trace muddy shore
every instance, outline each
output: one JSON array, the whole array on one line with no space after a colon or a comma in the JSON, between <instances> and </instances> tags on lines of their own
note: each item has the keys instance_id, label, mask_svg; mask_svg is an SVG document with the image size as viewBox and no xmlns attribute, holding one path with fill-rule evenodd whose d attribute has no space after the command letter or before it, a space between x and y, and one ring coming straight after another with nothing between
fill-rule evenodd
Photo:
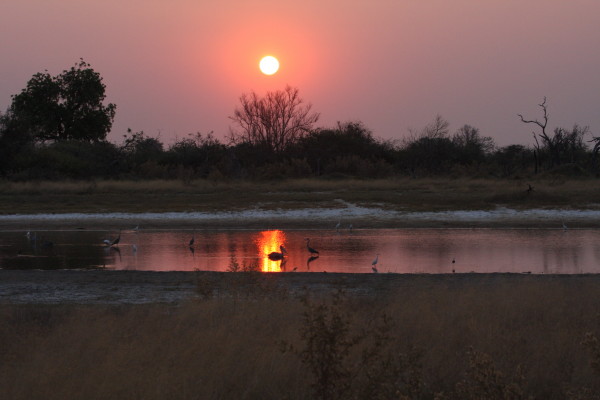
<instances>
[{"instance_id":1,"label":"muddy shore","mask_svg":"<svg viewBox=\"0 0 600 400\"><path fill-rule=\"evenodd\" d=\"M362 296L380 296L409 287L429 291L440 287L458 290L465 287L476 288L524 283L558 283L574 287L583 283L600 284L600 275L593 274L577 275L487 274L347 274L321 273L253 273L203 272L163 272L94 270L90 271L74 270L46 271L0 270L0 302L6 304L114 304L179 303L211 297L227 297L246 298L260 296L299 296L306 292L316 295L331 293L340 289L351 295Z\"/></svg>"}]
</instances>

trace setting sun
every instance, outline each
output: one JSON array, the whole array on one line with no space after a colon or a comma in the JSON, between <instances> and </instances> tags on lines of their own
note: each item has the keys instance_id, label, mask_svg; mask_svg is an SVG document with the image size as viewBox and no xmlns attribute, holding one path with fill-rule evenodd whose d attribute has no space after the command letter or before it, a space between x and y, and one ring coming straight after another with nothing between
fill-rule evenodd
<instances>
[{"instance_id":1,"label":"setting sun","mask_svg":"<svg viewBox=\"0 0 600 400\"><path fill-rule=\"evenodd\" d=\"M276 57L270 56L266 56L261 59L261 60L259 64L260 69L263 74L268 75L272 75L276 73L278 71L279 67L279 62Z\"/></svg>"}]
</instances>

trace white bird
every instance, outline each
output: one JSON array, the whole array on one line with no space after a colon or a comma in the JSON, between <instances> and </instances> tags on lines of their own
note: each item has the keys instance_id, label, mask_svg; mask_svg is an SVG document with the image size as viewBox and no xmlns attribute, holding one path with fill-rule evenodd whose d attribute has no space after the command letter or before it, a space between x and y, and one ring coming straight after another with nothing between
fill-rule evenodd
<instances>
[{"instance_id":1,"label":"white bird","mask_svg":"<svg viewBox=\"0 0 600 400\"><path fill-rule=\"evenodd\" d=\"M562 228L564 231L568 230L568 229L567 225L563 222L562 224Z\"/></svg>"},{"instance_id":2,"label":"white bird","mask_svg":"<svg viewBox=\"0 0 600 400\"><path fill-rule=\"evenodd\" d=\"M379 271L377 269L376 266L378 262L378 260L379 254L377 254L375 259L373 260L372 265L372 271L376 273Z\"/></svg>"}]
</instances>

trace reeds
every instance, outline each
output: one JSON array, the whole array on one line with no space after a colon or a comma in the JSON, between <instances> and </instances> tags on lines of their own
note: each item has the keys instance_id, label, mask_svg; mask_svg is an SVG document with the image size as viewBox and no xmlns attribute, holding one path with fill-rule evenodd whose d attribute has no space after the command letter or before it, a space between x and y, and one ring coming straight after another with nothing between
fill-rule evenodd
<instances>
[{"instance_id":1,"label":"reeds","mask_svg":"<svg viewBox=\"0 0 600 400\"><path fill-rule=\"evenodd\" d=\"M492 275L478 278L444 279L431 276L409 278L394 290L358 295L349 290L335 301L327 296L310 297L310 302L267 286L256 296L232 296L224 292L182 305L70 306L0 305L0 398L15 399L106 399L165 399L288 399L343 398L478 399L592 399L600 389L598 348L600 293L597 279L582 277L537 278L532 276L511 278ZM334 379L322 379L328 367Z\"/></svg>"}]
</instances>

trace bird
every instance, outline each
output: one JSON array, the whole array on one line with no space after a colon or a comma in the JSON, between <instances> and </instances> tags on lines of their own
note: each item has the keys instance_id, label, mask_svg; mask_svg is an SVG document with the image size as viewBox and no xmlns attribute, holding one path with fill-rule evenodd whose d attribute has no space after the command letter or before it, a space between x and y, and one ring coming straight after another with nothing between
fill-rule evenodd
<instances>
[{"instance_id":1,"label":"bird","mask_svg":"<svg viewBox=\"0 0 600 400\"><path fill-rule=\"evenodd\" d=\"M189 242L189 247L193 247L195 240L195 236L193 233L193 235Z\"/></svg>"},{"instance_id":2,"label":"bird","mask_svg":"<svg viewBox=\"0 0 600 400\"><path fill-rule=\"evenodd\" d=\"M106 246L111 246L111 242L112 243L110 240L106 239L104 239L103 242Z\"/></svg>"},{"instance_id":3,"label":"bird","mask_svg":"<svg viewBox=\"0 0 600 400\"><path fill-rule=\"evenodd\" d=\"M309 246L310 240L309 238L304 239L306 240L307 246L307 250L313 255L319 255L319 252L313 248Z\"/></svg>"},{"instance_id":4,"label":"bird","mask_svg":"<svg viewBox=\"0 0 600 400\"><path fill-rule=\"evenodd\" d=\"M139 232L139 225L137 225L137 226L133 228L133 231L137 232L138 230Z\"/></svg>"},{"instance_id":5,"label":"bird","mask_svg":"<svg viewBox=\"0 0 600 400\"><path fill-rule=\"evenodd\" d=\"M378 272L378 268L377 270L376 266L378 262L378 260L379 254L377 254L375 259L373 260L372 265L372 271L376 273Z\"/></svg>"},{"instance_id":6,"label":"bird","mask_svg":"<svg viewBox=\"0 0 600 400\"><path fill-rule=\"evenodd\" d=\"M568 230L568 229L567 225L563 222L562 224L562 228L564 231Z\"/></svg>"},{"instance_id":7,"label":"bird","mask_svg":"<svg viewBox=\"0 0 600 400\"><path fill-rule=\"evenodd\" d=\"M452 259L452 264L456 263L455 262L455 258Z\"/></svg>"},{"instance_id":8,"label":"bird","mask_svg":"<svg viewBox=\"0 0 600 400\"><path fill-rule=\"evenodd\" d=\"M118 246L119 243L121 238L121 231L119 231L119 234L117 238L113 240L111 244L110 243L111 247L114 246Z\"/></svg>"},{"instance_id":9,"label":"bird","mask_svg":"<svg viewBox=\"0 0 600 400\"><path fill-rule=\"evenodd\" d=\"M341 221L342 220L338 221L338 224L337 222L335 229L336 227L336 232L339 232L339 229L341 225Z\"/></svg>"},{"instance_id":10,"label":"bird","mask_svg":"<svg viewBox=\"0 0 600 400\"><path fill-rule=\"evenodd\" d=\"M353 225L351 224L349 224L348 229L351 233L353 229Z\"/></svg>"},{"instance_id":11,"label":"bird","mask_svg":"<svg viewBox=\"0 0 600 400\"><path fill-rule=\"evenodd\" d=\"M134 244L132 246L133 253L137 253L137 246L138 245Z\"/></svg>"},{"instance_id":12,"label":"bird","mask_svg":"<svg viewBox=\"0 0 600 400\"><path fill-rule=\"evenodd\" d=\"M272 252L268 254L268 258L273 261L283 260L284 258L284 254L282 253L276 252Z\"/></svg>"},{"instance_id":13,"label":"bird","mask_svg":"<svg viewBox=\"0 0 600 400\"><path fill-rule=\"evenodd\" d=\"M534 191L534 187L532 187L529 183L528 185L528 189L525 191L529 194Z\"/></svg>"}]
</instances>

